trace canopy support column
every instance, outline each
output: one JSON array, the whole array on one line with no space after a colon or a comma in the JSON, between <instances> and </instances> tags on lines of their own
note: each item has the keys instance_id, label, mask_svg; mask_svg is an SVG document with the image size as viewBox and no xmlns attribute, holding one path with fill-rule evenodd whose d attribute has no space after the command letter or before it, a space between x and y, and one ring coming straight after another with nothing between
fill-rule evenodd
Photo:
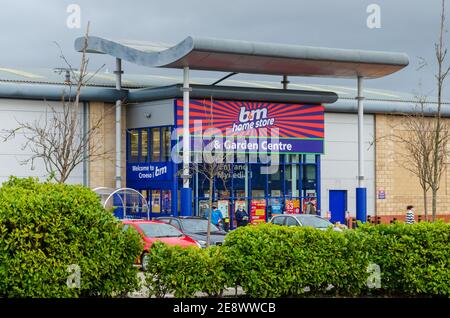
<instances>
[{"instance_id":1,"label":"canopy support column","mask_svg":"<svg viewBox=\"0 0 450 318\"><path fill-rule=\"evenodd\" d=\"M362 222L366 222L367 216L367 190L364 186L364 108L363 99L364 101L363 92L363 80L362 76L358 76L357 81L357 92L358 118L358 186L356 189L356 219Z\"/></svg>"},{"instance_id":2,"label":"canopy support column","mask_svg":"<svg viewBox=\"0 0 450 318\"><path fill-rule=\"evenodd\" d=\"M183 216L188 216L192 215L192 190L189 185L190 173L189 165L190 163L190 143L189 120L189 100L190 96L189 77L189 67L184 67L183 72L183 138L183 171L182 175L183 181L183 187L181 191L181 210L179 214Z\"/></svg>"},{"instance_id":3,"label":"canopy support column","mask_svg":"<svg viewBox=\"0 0 450 318\"><path fill-rule=\"evenodd\" d=\"M122 188L122 164L121 160L122 150L122 136L121 109L122 104L121 99L117 99L116 102L115 123L116 143L115 147L116 155L116 162L115 185L116 189ZM116 57L116 69L114 72L116 76L116 90L121 91L122 77L123 72L122 67L121 59Z\"/></svg>"}]
</instances>

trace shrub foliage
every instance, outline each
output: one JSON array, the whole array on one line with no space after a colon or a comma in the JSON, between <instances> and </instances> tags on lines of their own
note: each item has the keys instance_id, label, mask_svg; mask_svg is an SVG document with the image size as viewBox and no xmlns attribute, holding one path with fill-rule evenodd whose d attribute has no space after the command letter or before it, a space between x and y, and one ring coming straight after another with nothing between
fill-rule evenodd
<instances>
[{"instance_id":1,"label":"shrub foliage","mask_svg":"<svg viewBox=\"0 0 450 318\"><path fill-rule=\"evenodd\" d=\"M24 179L12 178L0 187L0 297L45 297L118 296L123 295L137 287L137 271L132 264L142 250L141 241L137 234L130 231L123 231L121 223L102 207L95 193L81 186L47 183L39 183L37 179ZM76 283L77 270L70 270L71 265L79 268L80 279L79 289L66 283Z\"/></svg>"},{"instance_id":2,"label":"shrub foliage","mask_svg":"<svg viewBox=\"0 0 450 318\"><path fill-rule=\"evenodd\" d=\"M303 227L286 227L269 224L239 228L229 233L223 246L202 249L185 249L156 244L149 255L150 270L147 274L147 282L154 296L162 297L167 293L172 293L177 297L193 297L198 291L214 296L221 296L223 288L241 286L248 297L357 296L378 295L415 296L428 296L433 295L450 296L450 224L439 223L421 223L413 225L396 224L390 225L362 225L355 230L348 230L341 232L330 230L324 231ZM380 269L380 280L374 279L374 265Z\"/></svg>"}]
</instances>

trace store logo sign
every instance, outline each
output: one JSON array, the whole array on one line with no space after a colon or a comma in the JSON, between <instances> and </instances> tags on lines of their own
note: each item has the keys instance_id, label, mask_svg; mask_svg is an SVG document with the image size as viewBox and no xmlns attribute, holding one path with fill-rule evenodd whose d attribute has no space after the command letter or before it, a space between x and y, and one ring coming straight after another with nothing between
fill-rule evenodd
<instances>
[{"instance_id":1,"label":"store logo sign","mask_svg":"<svg viewBox=\"0 0 450 318\"><path fill-rule=\"evenodd\" d=\"M247 110L246 107L240 107L240 110L238 119L238 123L233 123L233 132L239 132L248 131L248 130L261 128L274 125L275 121L275 118L269 118L268 113L268 108L259 108L251 110Z\"/></svg>"},{"instance_id":2,"label":"store logo sign","mask_svg":"<svg viewBox=\"0 0 450 318\"><path fill-rule=\"evenodd\" d=\"M171 173L170 165L163 163L131 163L127 165L127 178L131 180L161 181L169 180Z\"/></svg>"}]
</instances>

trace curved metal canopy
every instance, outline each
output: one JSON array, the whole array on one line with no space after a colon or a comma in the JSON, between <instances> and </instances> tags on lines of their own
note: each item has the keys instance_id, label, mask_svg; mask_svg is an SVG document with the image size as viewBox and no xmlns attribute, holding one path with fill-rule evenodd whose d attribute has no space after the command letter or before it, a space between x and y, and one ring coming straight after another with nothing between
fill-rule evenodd
<instances>
[{"instance_id":1,"label":"curved metal canopy","mask_svg":"<svg viewBox=\"0 0 450 318\"><path fill-rule=\"evenodd\" d=\"M403 53L329 48L253 42L207 38L188 37L178 44L172 47L141 42L117 42L94 36L88 36L87 52L106 54L137 64L150 67L181 68L188 66L194 70L202 70L273 75L308 76L336 77L347 78L361 76L367 78L379 78L396 72L409 64L408 56ZM82 51L84 46L84 37L75 39L75 47L76 51Z\"/></svg>"}]
</instances>

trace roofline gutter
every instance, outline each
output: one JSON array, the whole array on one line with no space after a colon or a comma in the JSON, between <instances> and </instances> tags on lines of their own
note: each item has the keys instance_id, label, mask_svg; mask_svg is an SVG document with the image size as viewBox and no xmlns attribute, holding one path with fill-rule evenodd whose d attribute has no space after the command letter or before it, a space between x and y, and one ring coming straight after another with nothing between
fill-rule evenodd
<instances>
[{"instance_id":1,"label":"roofline gutter","mask_svg":"<svg viewBox=\"0 0 450 318\"><path fill-rule=\"evenodd\" d=\"M0 83L0 98L22 99L39 100L45 100L60 101L64 95L66 99L75 97L76 93L74 87L70 92L70 86L66 85L27 84L9 83ZM127 91L125 90L118 91L112 88L94 87L82 87L81 92L80 101L101 102L114 102L118 99L126 99L127 95Z\"/></svg>"},{"instance_id":2,"label":"roofline gutter","mask_svg":"<svg viewBox=\"0 0 450 318\"><path fill-rule=\"evenodd\" d=\"M391 101L386 101L365 99L364 104L364 114L393 114L398 115L413 114L421 111L419 105L413 102ZM357 113L357 100L347 99L339 99L338 101L332 104L324 104L325 108L325 112L350 113ZM425 116L436 116L436 107L434 103L425 103L423 112ZM450 105L445 105L448 107L443 107L440 114L445 117L450 117Z\"/></svg>"},{"instance_id":3,"label":"roofline gutter","mask_svg":"<svg viewBox=\"0 0 450 318\"><path fill-rule=\"evenodd\" d=\"M203 85L190 85L191 89L190 95L191 99L210 98L221 100L237 100L254 101L275 102L296 103L296 102L316 104L328 103L330 104L336 102L338 98L337 94L333 92L294 90L271 89L225 86ZM128 94L128 102L141 102L159 100L174 98L182 98L183 94L181 84L149 89L130 90Z\"/></svg>"},{"instance_id":4,"label":"roofline gutter","mask_svg":"<svg viewBox=\"0 0 450 318\"><path fill-rule=\"evenodd\" d=\"M291 90L283 91L275 89L261 89L255 88L215 86L211 87L199 85L193 85L193 90L190 95L194 98L201 98L213 96L216 99L243 100L256 100L286 102L301 102L299 99L298 91ZM109 102L113 103L119 98L128 102L141 102L182 97L181 85L174 85L159 88L149 89L136 89L128 91L124 90L118 91L113 88L93 87L83 87L81 93L81 101L100 102ZM40 100L60 101L65 91L67 98L68 86L62 85L34 84L0 83L0 99L17 99ZM413 102L373 100L365 99L365 113L370 114L410 114L414 113L418 110L418 106ZM329 102L322 100L326 112L349 113L357 113L357 101L352 99L346 99L342 98L335 101ZM432 116L435 115L435 103L426 103L424 111L426 115ZM445 105L442 109L442 116L446 117L450 117L450 105ZM321 92L313 92L313 95L320 95ZM73 98L76 92L72 92ZM302 91L310 93L310 91Z\"/></svg>"}]
</instances>

